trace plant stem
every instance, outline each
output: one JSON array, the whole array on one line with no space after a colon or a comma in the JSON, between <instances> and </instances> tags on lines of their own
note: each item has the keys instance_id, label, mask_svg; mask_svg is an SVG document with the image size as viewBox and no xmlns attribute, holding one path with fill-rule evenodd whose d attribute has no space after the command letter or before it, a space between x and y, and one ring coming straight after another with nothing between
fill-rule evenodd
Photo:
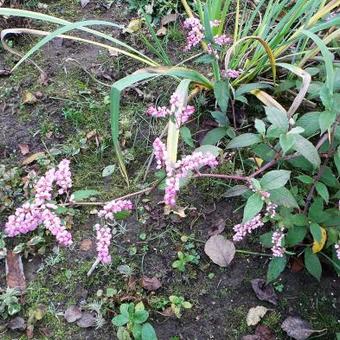
<instances>
[{"instance_id":1,"label":"plant stem","mask_svg":"<svg viewBox=\"0 0 340 340\"><path fill-rule=\"evenodd\" d=\"M229 180L245 181L248 182L248 177L241 176L235 175L229 175L217 174L213 174L199 173L195 175L194 174L193 178L208 177L213 178L217 178Z\"/></svg>"},{"instance_id":2,"label":"plant stem","mask_svg":"<svg viewBox=\"0 0 340 340\"><path fill-rule=\"evenodd\" d=\"M236 252L239 253L253 255L261 256L272 257L272 255L271 254L267 254L263 253L255 252L244 250L242 250L236 249Z\"/></svg>"}]
</instances>

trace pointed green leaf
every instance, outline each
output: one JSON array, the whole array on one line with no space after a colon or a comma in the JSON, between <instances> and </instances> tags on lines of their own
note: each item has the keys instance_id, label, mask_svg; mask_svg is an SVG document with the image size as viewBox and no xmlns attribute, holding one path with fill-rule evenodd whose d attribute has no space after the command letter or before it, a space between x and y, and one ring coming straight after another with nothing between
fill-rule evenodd
<instances>
[{"instance_id":1,"label":"pointed green leaf","mask_svg":"<svg viewBox=\"0 0 340 340\"><path fill-rule=\"evenodd\" d=\"M264 202L261 198L259 194L255 193L253 195L249 197L247 201L244 209L243 220L242 222L244 223L250 220L257 214L261 211L264 204Z\"/></svg>"},{"instance_id":2,"label":"pointed green leaf","mask_svg":"<svg viewBox=\"0 0 340 340\"><path fill-rule=\"evenodd\" d=\"M266 190L270 190L277 189L282 187L287 183L290 178L291 171L283 170L275 170L267 172L261 179L260 182L262 188Z\"/></svg>"},{"instance_id":3,"label":"pointed green leaf","mask_svg":"<svg viewBox=\"0 0 340 340\"><path fill-rule=\"evenodd\" d=\"M329 198L329 193L327 188L326 185L321 182L317 182L316 185L316 190L319 195L323 198L326 203L327 204L328 204Z\"/></svg>"},{"instance_id":4,"label":"pointed green leaf","mask_svg":"<svg viewBox=\"0 0 340 340\"><path fill-rule=\"evenodd\" d=\"M286 266L287 262L287 257L285 256L281 257L273 257L269 263L268 269L267 272L267 284L276 280L284 270Z\"/></svg>"},{"instance_id":5,"label":"pointed green leaf","mask_svg":"<svg viewBox=\"0 0 340 340\"><path fill-rule=\"evenodd\" d=\"M311 248L306 248L304 255L304 258L305 266L309 273L313 276L319 281L320 281L321 276L322 272L322 269L320 261L318 255L313 253Z\"/></svg>"},{"instance_id":6,"label":"pointed green leaf","mask_svg":"<svg viewBox=\"0 0 340 340\"><path fill-rule=\"evenodd\" d=\"M236 148L240 148L248 146L262 142L261 141L261 136L258 134L249 133L245 133L234 138L228 143L226 147L227 149Z\"/></svg>"},{"instance_id":7,"label":"pointed green leaf","mask_svg":"<svg viewBox=\"0 0 340 340\"><path fill-rule=\"evenodd\" d=\"M295 140L294 149L298 152L312 164L315 166L313 167L319 167L321 162L319 155L317 150L312 143L305 138L300 135L294 135Z\"/></svg>"}]
</instances>

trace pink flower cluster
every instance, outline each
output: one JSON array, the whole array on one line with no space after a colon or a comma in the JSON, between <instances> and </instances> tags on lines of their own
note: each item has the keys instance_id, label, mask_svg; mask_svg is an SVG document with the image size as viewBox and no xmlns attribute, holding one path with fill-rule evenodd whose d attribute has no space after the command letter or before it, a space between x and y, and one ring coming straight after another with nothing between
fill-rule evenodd
<instances>
[{"instance_id":1,"label":"pink flower cluster","mask_svg":"<svg viewBox=\"0 0 340 340\"><path fill-rule=\"evenodd\" d=\"M272 240L273 246L271 249L274 257L283 257L283 256L285 252L285 248L283 247L282 246L282 242L284 238L284 232L283 234L284 228L282 228L278 231L275 231L272 236Z\"/></svg>"},{"instance_id":2,"label":"pink flower cluster","mask_svg":"<svg viewBox=\"0 0 340 340\"><path fill-rule=\"evenodd\" d=\"M109 254L109 248L111 241L112 236L110 228L106 226L102 226L99 224L95 224L96 234L96 238L97 242L96 244L97 256L98 260L104 264L111 263L111 257ZM128 210L132 210L132 202L129 200L113 200L105 205L102 210L98 211L98 216L107 220L114 220L114 214L119 212Z\"/></svg>"},{"instance_id":3,"label":"pink flower cluster","mask_svg":"<svg viewBox=\"0 0 340 340\"><path fill-rule=\"evenodd\" d=\"M232 39L226 35L224 34L220 35L216 35L214 38L214 42L218 45L221 46L225 46L231 43L232 41Z\"/></svg>"},{"instance_id":4,"label":"pink flower cluster","mask_svg":"<svg viewBox=\"0 0 340 340\"><path fill-rule=\"evenodd\" d=\"M186 156L181 160L176 162L174 166L171 166L167 159L167 151L165 146L158 137L153 143L154 151L157 162L157 168L164 167L167 173L165 193L164 200L166 205L172 206L176 206L176 197L179 190L180 179L187 177L191 171L197 170L204 166L216 167L218 163L215 156L210 153L195 152L191 155Z\"/></svg>"},{"instance_id":5,"label":"pink flower cluster","mask_svg":"<svg viewBox=\"0 0 340 340\"><path fill-rule=\"evenodd\" d=\"M109 248L111 241L112 236L111 234L111 230L109 227L103 226L103 228L100 224L96 224L95 226L97 243L96 247L98 260L104 264L107 264L111 262L111 257L109 254Z\"/></svg>"},{"instance_id":6,"label":"pink flower cluster","mask_svg":"<svg viewBox=\"0 0 340 340\"><path fill-rule=\"evenodd\" d=\"M162 118L160 117L171 116L173 115L175 118L176 124L178 128L183 124L187 122L191 116L195 111L195 107L188 105L185 107L181 107L181 103L179 97L175 93L171 96L170 101L170 109L164 106L160 107L150 106L147 111L147 114L153 117Z\"/></svg>"},{"instance_id":7,"label":"pink flower cluster","mask_svg":"<svg viewBox=\"0 0 340 340\"><path fill-rule=\"evenodd\" d=\"M239 77L241 73L241 70L227 69L228 70L223 70L222 73L222 77L226 78L235 79Z\"/></svg>"},{"instance_id":8,"label":"pink flower cluster","mask_svg":"<svg viewBox=\"0 0 340 340\"><path fill-rule=\"evenodd\" d=\"M260 213L253 218L247 222L235 225L233 229L235 232L233 239L236 242L241 241L247 234L251 234L253 230L257 229L263 226L264 224L262 220Z\"/></svg>"},{"instance_id":9,"label":"pink flower cluster","mask_svg":"<svg viewBox=\"0 0 340 340\"><path fill-rule=\"evenodd\" d=\"M68 192L68 190L72 187L72 183L70 167L70 161L66 159L63 159L59 164L57 168L57 171L55 171L55 180L57 184L60 188L57 192L61 195Z\"/></svg>"},{"instance_id":10,"label":"pink flower cluster","mask_svg":"<svg viewBox=\"0 0 340 340\"><path fill-rule=\"evenodd\" d=\"M339 243L334 246L335 248L337 259L339 259L340 261L340 243Z\"/></svg>"},{"instance_id":11,"label":"pink flower cluster","mask_svg":"<svg viewBox=\"0 0 340 340\"><path fill-rule=\"evenodd\" d=\"M66 246L72 244L72 236L66 229L57 215L51 211L55 206L48 203L48 201L52 199L53 187L54 182L59 188L58 194L66 193L68 189L72 186L71 173L69 167L69 161L65 159L59 163L57 170L53 168L47 171L37 182L34 187L35 195L33 202L27 202L17 209L13 215L9 216L8 220L5 225L5 232L10 237L28 233L36 229L39 225L43 224L56 238L59 244Z\"/></svg>"},{"instance_id":12,"label":"pink flower cluster","mask_svg":"<svg viewBox=\"0 0 340 340\"><path fill-rule=\"evenodd\" d=\"M45 228L49 230L53 236L55 236L59 244L63 245L64 246L68 246L72 244L72 235L66 229L64 225L62 225L61 219L55 214L48 209L44 209L42 212L41 217Z\"/></svg>"},{"instance_id":13,"label":"pink flower cluster","mask_svg":"<svg viewBox=\"0 0 340 340\"><path fill-rule=\"evenodd\" d=\"M132 210L132 202L129 200L113 200L105 205L102 210L99 211L98 214L99 217L111 220L114 220L114 214L118 213L119 212L128 210Z\"/></svg>"},{"instance_id":14,"label":"pink flower cluster","mask_svg":"<svg viewBox=\"0 0 340 340\"><path fill-rule=\"evenodd\" d=\"M184 28L188 30L189 30L187 37L187 46L185 47L185 51L188 51L199 44L204 38L204 32L203 34L204 29L200 22L200 20L196 18L187 18L184 22Z\"/></svg>"}]
</instances>

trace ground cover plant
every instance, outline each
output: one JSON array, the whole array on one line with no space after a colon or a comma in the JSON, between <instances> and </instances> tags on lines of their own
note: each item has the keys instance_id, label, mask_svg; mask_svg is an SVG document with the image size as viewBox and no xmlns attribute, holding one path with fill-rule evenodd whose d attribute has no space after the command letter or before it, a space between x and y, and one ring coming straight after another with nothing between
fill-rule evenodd
<instances>
[{"instance_id":1,"label":"ground cover plant","mask_svg":"<svg viewBox=\"0 0 340 340\"><path fill-rule=\"evenodd\" d=\"M174 7L158 4L150 10L147 3L141 5L137 14L124 25L117 21L92 19L73 22L59 18L45 9L41 11L0 7L0 14L6 19L20 17L40 22L36 28L6 27L1 34L2 48L20 58L11 61L12 69L3 69L1 75L11 78L28 67L39 74L42 87L50 83L42 62L37 63L33 54L40 55L56 38L109 52L119 65L133 61L132 65L112 76L102 71L94 76L78 61L82 71L95 82L91 87L78 76L72 87L78 87L77 98L68 99L62 109L63 119L78 132L61 146L44 146L45 152L33 154L15 168L2 167L0 174L2 205L1 258L5 259L7 286L1 296L3 317L7 319L22 311L28 316L27 323L21 318L13 319L4 327L25 330L30 339L43 318L50 327L59 309L49 302L44 275L54 273L53 282L61 289L75 291L74 277L86 279L86 298L80 297L69 303L63 315L71 328L59 336L69 339L80 331L72 325L93 329L94 336L109 324L118 339L192 338L197 335L195 327L186 330L187 315L199 309L203 296L221 302L235 290L229 281L223 293L219 288L226 272L239 264L242 275L250 275L252 288L258 298L279 307L274 311L263 306L251 307L241 323L240 316L246 312L233 305L229 308L237 323L229 328L218 315L216 330L204 322L201 326L203 337L230 338L286 338L305 339L312 335L333 338L338 332L337 318L330 317L327 324L322 322L322 296L316 296L317 312L313 326L296 315L281 318L289 302L283 299L279 302L276 293L288 290L298 273L290 276L289 281L281 281L288 269L293 272L308 271L315 286L330 279L337 295L337 277L340 272L340 184L339 69L338 62L339 13L340 1L233 1L229 0L182 2ZM33 259L39 256L45 257L39 269L44 274L28 287L28 303L26 308L22 297L26 289L21 259ZM25 92L21 112L36 105L45 95L40 92ZM249 274L244 256L254 265L265 269L265 281ZM74 264L69 268L68 252L79 260L77 248L89 253L83 266ZM25 35L42 36L42 40L29 42L28 52L16 51ZM145 263L152 252L152 263L158 263L160 273L145 275ZM198 211L196 197L206 190L201 205L213 204L213 212ZM190 284L203 274L206 287L190 292ZM167 333L157 321L158 316L172 319ZM126 94L134 88L142 100L135 96L130 110ZM323 302L336 310L336 296L330 289L331 297ZM57 135L47 124L40 128L40 135ZM196 224L211 214L209 231ZM163 249L172 256L163 275ZM9 279L13 262L19 270L14 284ZM19 144L22 156L31 153L27 144ZM108 181L104 189L91 180L99 176L103 182ZM86 9L92 2L82 2L73 5ZM171 38L175 44L177 55L171 54ZM23 180L21 176L26 166L31 167ZM132 10L138 7L137 2L129 2ZM231 211L222 201L234 206ZM5 90L2 98L10 98ZM112 3L103 8L121 5ZM95 10L102 10L101 2ZM89 225L84 232L81 225Z\"/></svg>"}]
</instances>

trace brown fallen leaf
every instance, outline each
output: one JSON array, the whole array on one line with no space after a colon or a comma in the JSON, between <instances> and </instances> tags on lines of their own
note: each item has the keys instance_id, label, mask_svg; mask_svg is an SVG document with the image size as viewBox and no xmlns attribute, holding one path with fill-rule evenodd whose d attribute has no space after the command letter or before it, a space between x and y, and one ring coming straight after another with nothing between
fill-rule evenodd
<instances>
[{"instance_id":1,"label":"brown fallen leaf","mask_svg":"<svg viewBox=\"0 0 340 340\"><path fill-rule=\"evenodd\" d=\"M80 308L74 305L68 307L64 313L64 317L68 323L72 323L80 319L81 318L83 313L81 312Z\"/></svg>"},{"instance_id":2,"label":"brown fallen leaf","mask_svg":"<svg viewBox=\"0 0 340 340\"><path fill-rule=\"evenodd\" d=\"M8 288L16 288L22 293L25 291L26 287L26 283L21 256L18 254L13 253L12 251L8 251L7 253L6 262L6 279Z\"/></svg>"},{"instance_id":3,"label":"brown fallen leaf","mask_svg":"<svg viewBox=\"0 0 340 340\"><path fill-rule=\"evenodd\" d=\"M255 306L257 307L250 308L247 315L246 320L248 326L253 326L258 324L262 318L267 312L268 310L266 307L262 306Z\"/></svg>"},{"instance_id":4,"label":"brown fallen leaf","mask_svg":"<svg viewBox=\"0 0 340 340\"><path fill-rule=\"evenodd\" d=\"M35 153L28 157L22 161L22 165L28 165L32 163L38 159L43 157L44 155L45 157L45 153L43 152L38 152L36 153Z\"/></svg>"},{"instance_id":5,"label":"brown fallen leaf","mask_svg":"<svg viewBox=\"0 0 340 340\"><path fill-rule=\"evenodd\" d=\"M80 246L80 250L83 251L90 251L93 247L93 241L90 239L85 239L81 241Z\"/></svg>"},{"instance_id":6,"label":"brown fallen leaf","mask_svg":"<svg viewBox=\"0 0 340 340\"><path fill-rule=\"evenodd\" d=\"M161 312L157 312L161 315L167 317L171 317L175 315L171 307L166 308L164 311Z\"/></svg>"},{"instance_id":7,"label":"brown fallen leaf","mask_svg":"<svg viewBox=\"0 0 340 340\"><path fill-rule=\"evenodd\" d=\"M26 323L24 319L20 317L15 317L14 319L10 320L10 321L7 326L10 330L15 330L22 331L26 329Z\"/></svg>"},{"instance_id":8,"label":"brown fallen leaf","mask_svg":"<svg viewBox=\"0 0 340 340\"><path fill-rule=\"evenodd\" d=\"M228 266L233 259L235 255L236 250L234 244L230 241L226 239L221 235L214 235L209 238L205 245L204 250L210 259L216 264L222 267Z\"/></svg>"},{"instance_id":9,"label":"brown fallen leaf","mask_svg":"<svg viewBox=\"0 0 340 340\"><path fill-rule=\"evenodd\" d=\"M142 26L142 20L140 19L132 19L129 23L127 27L122 31L128 33L132 34L140 30Z\"/></svg>"},{"instance_id":10,"label":"brown fallen leaf","mask_svg":"<svg viewBox=\"0 0 340 340\"><path fill-rule=\"evenodd\" d=\"M27 90L23 92L22 98L22 102L23 104L27 104L29 105L33 104L37 102L37 99L34 94L29 91L27 91Z\"/></svg>"},{"instance_id":11,"label":"brown fallen leaf","mask_svg":"<svg viewBox=\"0 0 340 340\"><path fill-rule=\"evenodd\" d=\"M6 69L0 69L0 77L10 76L11 75L11 71Z\"/></svg>"},{"instance_id":12,"label":"brown fallen leaf","mask_svg":"<svg viewBox=\"0 0 340 340\"><path fill-rule=\"evenodd\" d=\"M38 80L38 83L42 85L47 86L48 84L49 79L47 73L45 72L41 72Z\"/></svg>"},{"instance_id":13,"label":"brown fallen leaf","mask_svg":"<svg viewBox=\"0 0 340 340\"><path fill-rule=\"evenodd\" d=\"M84 312L81 317L77 322L77 325L82 328L86 328L93 327L95 326L95 322L96 320L94 316L90 313L88 312Z\"/></svg>"},{"instance_id":14,"label":"brown fallen leaf","mask_svg":"<svg viewBox=\"0 0 340 340\"><path fill-rule=\"evenodd\" d=\"M258 299L272 303L273 305L277 305L277 296L272 286L270 285L266 285L266 281L262 279L255 279L251 280L252 289L253 289Z\"/></svg>"},{"instance_id":15,"label":"brown fallen leaf","mask_svg":"<svg viewBox=\"0 0 340 340\"><path fill-rule=\"evenodd\" d=\"M142 287L147 290L150 291L155 291L161 287L162 285L159 279L155 277L149 278L151 277L143 276L141 282L142 280Z\"/></svg>"},{"instance_id":16,"label":"brown fallen leaf","mask_svg":"<svg viewBox=\"0 0 340 340\"><path fill-rule=\"evenodd\" d=\"M282 324L281 327L287 334L289 336L297 340L303 340L307 339L310 335L314 333L315 331L311 329L310 324L306 321L298 317L292 317L290 316L285 319Z\"/></svg>"},{"instance_id":17,"label":"brown fallen leaf","mask_svg":"<svg viewBox=\"0 0 340 340\"><path fill-rule=\"evenodd\" d=\"M161 28L157 30L156 35L159 36L165 36L167 32L167 28L163 26L162 28L161 26Z\"/></svg>"},{"instance_id":18,"label":"brown fallen leaf","mask_svg":"<svg viewBox=\"0 0 340 340\"><path fill-rule=\"evenodd\" d=\"M91 1L89 0L80 0L81 7L83 8L88 5L88 3Z\"/></svg>"},{"instance_id":19,"label":"brown fallen leaf","mask_svg":"<svg viewBox=\"0 0 340 340\"><path fill-rule=\"evenodd\" d=\"M169 14L164 16L161 20L161 25L162 27L172 22L175 22L177 19L179 15L178 13L172 13L174 14Z\"/></svg>"},{"instance_id":20,"label":"brown fallen leaf","mask_svg":"<svg viewBox=\"0 0 340 340\"><path fill-rule=\"evenodd\" d=\"M211 236L220 234L224 231L225 227L225 220L222 218L218 218L211 226L208 231L208 235Z\"/></svg>"},{"instance_id":21,"label":"brown fallen leaf","mask_svg":"<svg viewBox=\"0 0 340 340\"><path fill-rule=\"evenodd\" d=\"M260 338L258 339L265 340L275 340L275 335L274 335L272 330L268 327L264 325L259 325L256 327L255 334Z\"/></svg>"},{"instance_id":22,"label":"brown fallen leaf","mask_svg":"<svg viewBox=\"0 0 340 340\"><path fill-rule=\"evenodd\" d=\"M291 271L294 272L300 272L302 269L303 271L304 265L303 261L301 257L295 257L292 259L291 266Z\"/></svg>"},{"instance_id":23,"label":"brown fallen leaf","mask_svg":"<svg viewBox=\"0 0 340 340\"><path fill-rule=\"evenodd\" d=\"M25 155L29 153L30 152L29 147L27 144L18 144L18 146L22 155Z\"/></svg>"}]
</instances>

